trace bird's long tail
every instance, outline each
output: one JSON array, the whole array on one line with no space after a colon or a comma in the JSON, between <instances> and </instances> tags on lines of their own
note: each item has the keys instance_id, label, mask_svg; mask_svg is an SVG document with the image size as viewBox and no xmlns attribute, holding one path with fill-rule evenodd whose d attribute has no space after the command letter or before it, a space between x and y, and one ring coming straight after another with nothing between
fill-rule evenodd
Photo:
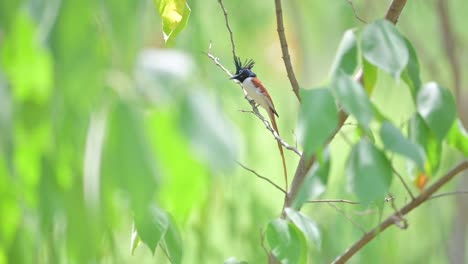
<instances>
[{"instance_id":1,"label":"bird's long tail","mask_svg":"<svg viewBox=\"0 0 468 264\"><path fill-rule=\"evenodd\" d=\"M283 169L285 181L285 190L288 191L288 180L287 169L282 145L278 139L277 142L278 147L282 160ZM273 127L276 132L277 132L278 136L280 135L278 130L274 113L271 109L269 112L269 116Z\"/></svg>"}]
</instances>

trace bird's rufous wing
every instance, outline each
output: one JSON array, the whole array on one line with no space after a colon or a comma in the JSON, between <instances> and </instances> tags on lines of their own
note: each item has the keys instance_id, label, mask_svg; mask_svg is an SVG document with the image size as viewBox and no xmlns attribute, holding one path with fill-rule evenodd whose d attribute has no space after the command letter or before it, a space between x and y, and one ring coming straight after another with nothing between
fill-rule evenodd
<instances>
[{"instance_id":1,"label":"bird's rufous wing","mask_svg":"<svg viewBox=\"0 0 468 264\"><path fill-rule=\"evenodd\" d=\"M254 86L261 90L262 94L267 98L267 102L269 106L271 111L278 117L279 117L278 114L275 109L272 99L267 90L262 83L258 78L254 77L251 81Z\"/></svg>"}]
</instances>

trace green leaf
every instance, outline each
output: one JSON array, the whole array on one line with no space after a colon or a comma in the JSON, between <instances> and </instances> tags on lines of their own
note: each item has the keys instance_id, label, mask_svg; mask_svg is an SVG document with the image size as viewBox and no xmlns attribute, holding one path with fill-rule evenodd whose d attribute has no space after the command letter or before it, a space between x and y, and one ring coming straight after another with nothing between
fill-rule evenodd
<instances>
[{"instance_id":1,"label":"green leaf","mask_svg":"<svg viewBox=\"0 0 468 264\"><path fill-rule=\"evenodd\" d=\"M0 55L2 64L6 75L12 86L12 93L15 100L21 102L27 101L42 104L48 100L52 91L53 79L53 61L50 52L41 46L37 37L38 35L34 22L27 12L25 8L21 8L16 15L11 33L6 35Z\"/></svg>"},{"instance_id":2,"label":"green leaf","mask_svg":"<svg viewBox=\"0 0 468 264\"><path fill-rule=\"evenodd\" d=\"M286 214L291 221L298 227L309 241L313 243L320 249L321 245L321 236L320 231L316 223L305 215L298 211L294 210L290 208L286 208L285 210Z\"/></svg>"},{"instance_id":3,"label":"green leaf","mask_svg":"<svg viewBox=\"0 0 468 264\"><path fill-rule=\"evenodd\" d=\"M377 81L378 75L377 67L370 63L364 58L363 59L363 84L367 94L370 95L372 94L374 88Z\"/></svg>"},{"instance_id":4,"label":"green leaf","mask_svg":"<svg viewBox=\"0 0 468 264\"><path fill-rule=\"evenodd\" d=\"M134 107L123 102L118 102L109 114L109 122L107 130L107 137L103 148L102 163L102 172L104 191L110 195L115 189L124 190L129 194L131 201L133 210L138 211L142 207L144 211L150 202L151 203L155 197L158 174L157 161L149 146L143 126L141 117L143 113L134 108Z\"/></svg>"},{"instance_id":5,"label":"green leaf","mask_svg":"<svg viewBox=\"0 0 468 264\"><path fill-rule=\"evenodd\" d=\"M380 131L380 136L382 140L386 150L397 153L411 159L418 165L420 169L424 170L425 158L423 149L418 145L414 143L405 137L403 135L394 125L387 121L382 124Z\"/></svg>"},{"instance_id":6,"label":"green leaf","mask_svg":"<svg viewBox=\"0 0 468 264\"><path fill-rule=\"evenodd\" d=\"M346 111L351 114L355 116L357 120L364 128L368 128L369 124L372 120L373 116L373 111L372 104L369 99L365 91L362 86L358 83L354 81L347 75L340 71L335 76L332 83L335 94L339 102Z\"/></svg>"},{"instance_id":7,"label":"green leaf","mask_svg":"<svg viewBox=\"0 0 468 264\"><path fill-rule=\"evenodd\" d=\"M408 131L408 135L411 141L416 143L422 147L423 147L426 155L426 163L424 167L424 171L428 173L429 176L434 174L439 167L442 149L442 145L441 143L434 134L425 123L421 116L416 113L409 121ZM409 173L414 176L420 172L416 170L416 172Z\"/></svg>"},{"instance_id":8,"label":"green leaf","mask_svg":"<svg viewBox=\"0 0 468 264\"><path fill-rule=\"evenodd\" d=\"M168 255L172 263L177 264L181 264L182 254L182 243L180 234L175 224L170 215L163 210L150 204L146 209L135 211L135 224L136 230L142 242L146 244L154 254L155 250L158 245L163 246Z\"/></svg>"},{"instance_id":9,"label":"green leaf","mask_svg":"<svg viewBox=\"0 0 468 264\"><path fill-rule=\"evenodd\" d=\"M180 264L182 261L183 246L181 237L180 232L177 227L171 216L168 216L169 219L169 223L167 231L163 239L165 247L166 250L171 261L171 263L176 264Z\"/></svg>"},{"instance_id":10,"label":"green leaf","mask_svg":"<svg viewBox=\"0 0 468 264\"><path fill-rule=\"evenodd\" d=\"M326 189L330 167L330 155L329 150L327 147L325 150L317 154L317 162L315 162L307 174L305 179L299 190L297 195L292 204L292 208L300 209L304 202L317 197L323 193Z\"/></svg>"},{"instance_id":11,"label":"green leaf","mask_svg":"<svg viewBox=\"0 0 468 264\"><path fill-rule=\"evenodd\" d=\"M163 31L165 41L167 45L172 45L176 36L184 29L188 21L191 12L190 8L185 0L154 0L155 4L162 19Z\"/></svg>"},{"instance_id":12,"label":"green leaf","mask_svg":"<svg viewBox=\"0 0 468 264\"><path fill-rule=\"evenodd\" d=\"M179 118L179 122L181 129L185 134L200 157L215 170L223 170L227 171L232 169L235 165L235 161L237 157L238 153L239 140L235 129L223 112L214 102L211 98L207 96L202 91L191 91L182 105L181 114Z\"/></svg>"},{"instance_id":13,"label":"green leaf","mask_svg":"<svg viewBox=\"0 0 468 264\"><path fill-rule=\"evenodd\" d=\"M419 65L418 59L415 51L414 48L408 39L404 38L406 46L408 50L409 54L409 58L408 63L405 69L402 74L402 79L409 87L414 100L416 101L416 96L418 93L421 86L420 74Z\"/></svg>"},{"instance_id":14,"label":"green leaf","mask_svg":"<svg viewBox=\"0 0 468 264\"><path fill-rule=\"evenodd\" d=\"M170 221L169 217L166 212L161 209L151 205L145 209L135 212L135 226L139 236L142 242L146 244L152 252L154 254L156 248L165 235L169 227Z\"/></svg>"},{"instance_id":15,"label":"green leaf","mask_svg":"<svg viewBox=\"0 0 468 264\"><path fill-rule=\"evenodd\" d=\"M335 75L337 71L341 70L347 74L352 75L356 69L357 63L357 53L358 55L356 36L354 31L350 29L345 32L343 36L339 46L333 63L331 69L331 76Z\"/></svg>"},{"instance_id":16,"label":"green leaf","mask_svg":"<svg viewBox=\"0 0 468 264\"><path fill-rule=\"evenodd\" d=\"M395 78L399 78L399 77L409 61L409 54L403 36L398 31L393 24L385 20L379 20L366 26L363 31L362 36L362 49L364 58L374 65L390 74Z\"/></svg>"},{"instance_id":17,"label":"green leaf","mask_svg":"<svg viewBox=\"0 0 468 264\"><path fill-rule=\"evenodd\" d=\"M447 136L447 143L461 152L467 157L468 157L468 134L463 125L460 119L457 119L452 126Z\"/></svg>"},{"instance_id":18,"label":"green leaf","mask_svg":"<svg viewBox=\"0 0 468 264\"><path fill-rule=\"evenodd\" d=\"M286 220L282 219L275 219L270 222L267 227L266 232L266 237L271 249L271 252L276 258L280 263L297 264L295 263L305 264L307 256L307 247L305 239L302 233L293 224Z\"/></svg>"},{"instance_id":19,"label":"green leaf","mask_svg":"<svg viewBox=\"0 0 468 264\"><path fill-rule=\"evenodd\" d=\"M447 134L452 126L456 116L456 107L454 99L450 91L432 82L424 85L417 95L417 110L425 122L439 140L442 140Z\"/></svg>"},{"instance_id":20,"label":"green leaf","mask_svg":"<svg viewBox=\"0 0 468 264\"><path fill-rule=\"evenodd\" d=\"M302 102L299 115L300 139L304 147L304 152L308 156L313 154L322 146L323 146L332 135L337 128L338 122L337 110L333 96L331 94L329 89L323 88L322 89L304 90L301 91Z\"/></svg>"},{"instance_id":21,"label":"green leaf","mask_svg":"<svg viewBox=\"0 0 468 264\"><path fill-rule=\"evenodd\" d=\"M392 168L390 163L384 153L378 149L367 139L363 138L353 147L348 160L346 168L346 172L353 191L357 196L361 202L366 203L377 202L382 201L387 194L392 180Z\"/></svg>"},{"instance_id":22,"label":"green leaf","mask_svg":"<svg viewBox=\"0 0 468 264\"><path fill-rule=\"evenodd\" d=\"M164 186L158 193L158 201L162 207L171 212L178 222L185 222L190 215L192 208L197 206L201 206L207 198L207 187L210 180L207 166L193 152L188 139L184 137L178 126L177 118L174 109L170 108L164 111L160 110L146 114L145 123L148 127L148 132L152 135L151 139L153 148L164 173ZM186 177L186 171L190 171L191 177Z\"/></svg>"}]
</instances>

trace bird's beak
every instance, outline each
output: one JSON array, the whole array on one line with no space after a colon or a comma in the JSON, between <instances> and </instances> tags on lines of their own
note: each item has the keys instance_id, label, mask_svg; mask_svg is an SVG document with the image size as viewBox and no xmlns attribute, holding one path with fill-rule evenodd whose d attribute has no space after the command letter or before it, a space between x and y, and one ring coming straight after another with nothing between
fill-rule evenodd
<instances>
[{"instance_id":1,"label":"bird's beak","mask_svg":"<svg viewBox=\"0 0 468 264\"><path fill-rule=\"evenodd\" d=\"M237 75L233 75L230 79L229 77L230 80L237 79L239 75L240 74L235 74Z\"/></svg>"}]
</instances>

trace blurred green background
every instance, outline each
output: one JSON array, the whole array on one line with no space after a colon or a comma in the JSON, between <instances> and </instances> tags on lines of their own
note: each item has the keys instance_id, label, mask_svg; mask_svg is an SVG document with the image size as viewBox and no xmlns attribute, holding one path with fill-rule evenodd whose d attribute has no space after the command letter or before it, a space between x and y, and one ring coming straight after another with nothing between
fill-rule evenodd
<instances>
[{"instance_id":1,"label":"blurred green background","mask_svg":"<svg viewBox=\"0 0 468 264\"><path fill-rule=\"evenodd\" d=\"M255 116L238 111L250 108L239 87L204 54L212 41L212 52L229 70L234 71L229 37L222 12L216 0L188 1L191 13L187 26L176 38L172 47L166 47L157 9L152 1L92 0L0 0L0 263L169 263L159 246L153 257L151 250L141 244L132 255L130 247L133 217L143 205L154 204L168 212L177 224L183 243L183 263L221 263L230 257L254 263L266 263L266 256L261 245L260 229L281 212L284 196L273 187L237 165L236 160L281 185L283 181L281 162L274 139ZM382 234L352 259L351 263L437 263L464 262L468 217L463 210L467 203L463 196L453 196L428 202L408 216L409 228L404 231L394 227ZM298 102L291 90L284 67L276 29L274 1L225 0L239 56L256 60L255 71L268 88L279 114L278 125L283 138L295 145ZM294 67L302 88L315 88L327 81L330 67L343 32L347 29L363 27L348 0L308 1L284 1L285 26ZM396 27L414 44L419 56L423 82L434 80L449 88L457 95L460 117L468 125L468 91L460 88L468 84L464 73L456 83L444 43L446 36L438 0L409 0ZM311 263L329 263L360 237L363 233L335 209L325 204L312 204L302 208L321 228L322 246L310 248ZM372 100L397 124L407 120L414 111L408 88L381 73ZM468 71L468 34L466 30L468 3L462 0L447 0L449 25L455 36L455 52L461 74ZM352 199L343 170L350 147L339 135L331 144L332 168L324 198ZM354 7L356 14L367 22L383 17L390 1L355 0ZM377 209L351 205L337 204L367 230L376 225L380 219ZM440 172L444 172L462 156L446 146L443 153ZM410 199L396 179L391 190L398 207ZM294 153L285 151L289 174L293 175L298 159ZM468 187L461 177L445 187L446 191ZM397 168L410 183L404 161L394 158ZM342 132L354 141L358 140L353 126L345 126ZM385 206L384 215L393 211Z\"/></svg>"}]
</instances>

